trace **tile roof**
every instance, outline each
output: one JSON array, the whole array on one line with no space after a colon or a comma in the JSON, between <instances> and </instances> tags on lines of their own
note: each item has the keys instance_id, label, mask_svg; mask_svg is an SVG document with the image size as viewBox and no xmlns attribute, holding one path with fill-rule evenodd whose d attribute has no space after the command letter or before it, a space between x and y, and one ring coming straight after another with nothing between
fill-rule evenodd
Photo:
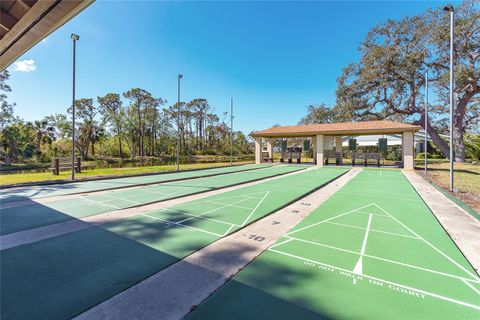
<instances>
[{"instance_id":1,"label":"tile roof","mask_svg":"<svg viewBox=\"0 0 480 320\"><path fill-rule=\"evenodd\" d=\"M417 131L422 128L419 126L386 120L378 120L376 121L348 122L338 123L316 124L289 126L280 126L274 127L260 131L255 131L250 134L254 137L281 137L310 136L318 134L331 135L339 134L350 135L372 134L393 133L400 133L406 131Z\"/></svg>"}]
</instances>

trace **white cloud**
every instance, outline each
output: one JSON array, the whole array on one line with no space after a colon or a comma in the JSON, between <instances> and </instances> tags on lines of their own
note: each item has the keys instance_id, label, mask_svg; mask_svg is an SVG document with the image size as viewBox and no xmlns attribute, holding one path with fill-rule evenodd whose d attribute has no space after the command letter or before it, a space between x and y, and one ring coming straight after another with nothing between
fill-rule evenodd
<instances>
[{"instance_id":1,"label":"white cloud","mask_svg":"<svg viewBox=\"0 0 480 320\"><path fill-rule=\"evenodd\" d=\"M23 72L30 72L35 71L37 67L36 68L35 61L32 59L25 59L27 60L18 61L14 62L14 71Z\"/></svg>"}]
</instances>

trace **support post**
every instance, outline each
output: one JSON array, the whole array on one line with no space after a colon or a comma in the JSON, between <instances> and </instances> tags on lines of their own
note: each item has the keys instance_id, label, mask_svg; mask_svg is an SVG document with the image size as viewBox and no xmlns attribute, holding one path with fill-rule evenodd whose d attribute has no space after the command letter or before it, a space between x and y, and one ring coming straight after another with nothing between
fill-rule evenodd
<instances>
[{"instance_id":1,"label":"support post","mask_svg":"<svg viewBox=\"0 0 480 320\"><path fill-rule=\"evenodd\" d=\"M324 136L322 135L317 135L316 138L316 165L319 166L324 166Z\"/></svg>"},{"instance_id":2,"label":"support post","mask_svg":"<svg viewBox=\"0 0 480 320\"><path fill-rule=\"evenodd\" d=\"M268 138L267 140L266 138L267 145L267 149L269 160L273 162L273 149L274 139L272 138Z\"/></svg>"},{"instance_id":3,"label":"support post","mask_svg":"<svg viewBox=\"0 0 480 320\"><path fill-rule=\"evenodd\" d=\"M54 175L59 175L59 158L55 158L54 161Z\"/></svg>"},{"instance_id":4,"label":"support post","mask_svg":"<svg viewBox=\"0 0 480 320\"><path fill-rule=\"evenodd\" d=\"M262 139L261 137L256 137L255 140L255 162L256 164L260 164L261 163Z\"/></svg>"},{"instance_id":5,"label":"support post","mask_svg":"<svg viewBox=\"0 0 480 320\"><path fill-rule=\"evenodd\" d=\"M408 132L403 132L402 139L402 147L403 161L403 165L405 170L414 170L415 165L414 162L414 133L410 131L406 131Z\"/></svg>"},{"instance_id":6,"label":"support post","mask_svg":"<svg viewBox=\"0 0 480 320\"><path fill-rule=\"evenodd\" d=\"M317 148L316 143L317 145L317 138L318 137L314 136L312 138L312 142L311 146L312 144L313 158L313 164L317 164L316 152Z\"/></svg>"},{"instance_id":7,"label":"support post","mask_svg":"<svg viewBox=\"0 0 480 320\"><path fill-rule=\"evenodd\" d=\"M342 145L343 141L341 136L336 136L335 139L335 149L336 153L339 153L340 155L338 163L338 165L342 165L343 163L343 152Z\"/></svg>"}]
</instances>

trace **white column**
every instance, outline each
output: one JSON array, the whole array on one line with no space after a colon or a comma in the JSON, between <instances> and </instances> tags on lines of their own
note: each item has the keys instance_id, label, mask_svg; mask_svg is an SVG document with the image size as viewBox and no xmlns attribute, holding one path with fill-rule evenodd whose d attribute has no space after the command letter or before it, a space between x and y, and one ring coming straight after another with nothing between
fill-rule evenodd
<instances>
[{"instance_id":1,"label":"white column","mask_svg":"<svg viewBox=\"0 0 480 320\"><path fill-rule=\"evenodd\" d=\"M262 160L261 158L262 146L262 138L260 137L256 137L255 140L255 162L256 164L260 164Z\"/></svg>"},{"instance_id":2,"label":"white column","mask_svg":"<svg viewBox=\"0 0 480 320\"><path fill-rule=\"evenodd\" d=\"M402 139L402 143L403 165L405 170L414 170L415 165L414 162L414 133L410 131L408 132L403 132Z\"/></svg>"},{"instance_id":3,"label":"white column","mask_svg":"<svg viewBox=\"0 0 480 320\"><path fill-rule=\"evenodd\" d=\"M270 138L268 138L267 140L266 138L267 145L267 149L269 156L269 158L273 159L273 149L274 139Z\"/></svg>"},{"instance_id":4,"label":"white column","mask_svg":"<svg viewBox=\"0 0 480 320\"><path fill-rule=\"evenodd\" d=\"M335 147L336 153L340 153L341 154L340 161L340 166L343 162L342 143L343 141L341 136L336 136L335 139Z\"/></svg>"},{"instance_id":5,"label":"white column","mask_svg":"<svg viewBox=\"0 0 480 320\"><path fill-rule=\"evenodd\" d=\"M324 136L322 135L317 135L316 138L316 157L317 161L316 165L319 166L324 166Z\"/></svg>"},{"instance_id":6,"label":"white column","mask_svg":"<svg viewBox=\"0 0 480 320\"><path fill-rule=\"evenodd\" d=\"M315 135L314 137L313 135L311 144L313 155L313 163L316 164L316 150L317 150L316 146L317 140Z\"/></svg>"}]
</instances>

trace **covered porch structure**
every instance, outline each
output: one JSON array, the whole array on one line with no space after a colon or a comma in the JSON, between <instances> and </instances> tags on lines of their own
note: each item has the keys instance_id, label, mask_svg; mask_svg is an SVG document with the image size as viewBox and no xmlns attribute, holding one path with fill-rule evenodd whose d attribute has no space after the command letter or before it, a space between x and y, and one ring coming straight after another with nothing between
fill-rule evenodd
<instances>
[{"instance_id":1,"label":"covered porch structure","mask_svg":"<svg viewBox=\"0 0 480 320\"><path fill-rule=\"evenodd\" d=\"M260 131L255 131L250 134L255 140L255 162L260 163L266 161L273 161L273 151L275 139L292 138L302 138L310 140L313 153L313 162L318 166L323 166L328 160L333 158L335 163L340 165L343 164L343 151L342 146L344 137L372 135L386 135L397 134L402 136L402 146L401 162L399 166L407 170L413 170L415 166L414 162L415 156L414 136L415 132L421 130L420 126L384 120L377 121L350 122L340 123L318 124L288 126L280 126L274 127ZM361 162L366 164L368 160L378 158L378 153L361 153L352 151L352 164ZM265 139L266 145L266 153L263 152L263 143ZM351 150L355 150L356 146L352 146Z\"/></svg>"}]
</instances>

